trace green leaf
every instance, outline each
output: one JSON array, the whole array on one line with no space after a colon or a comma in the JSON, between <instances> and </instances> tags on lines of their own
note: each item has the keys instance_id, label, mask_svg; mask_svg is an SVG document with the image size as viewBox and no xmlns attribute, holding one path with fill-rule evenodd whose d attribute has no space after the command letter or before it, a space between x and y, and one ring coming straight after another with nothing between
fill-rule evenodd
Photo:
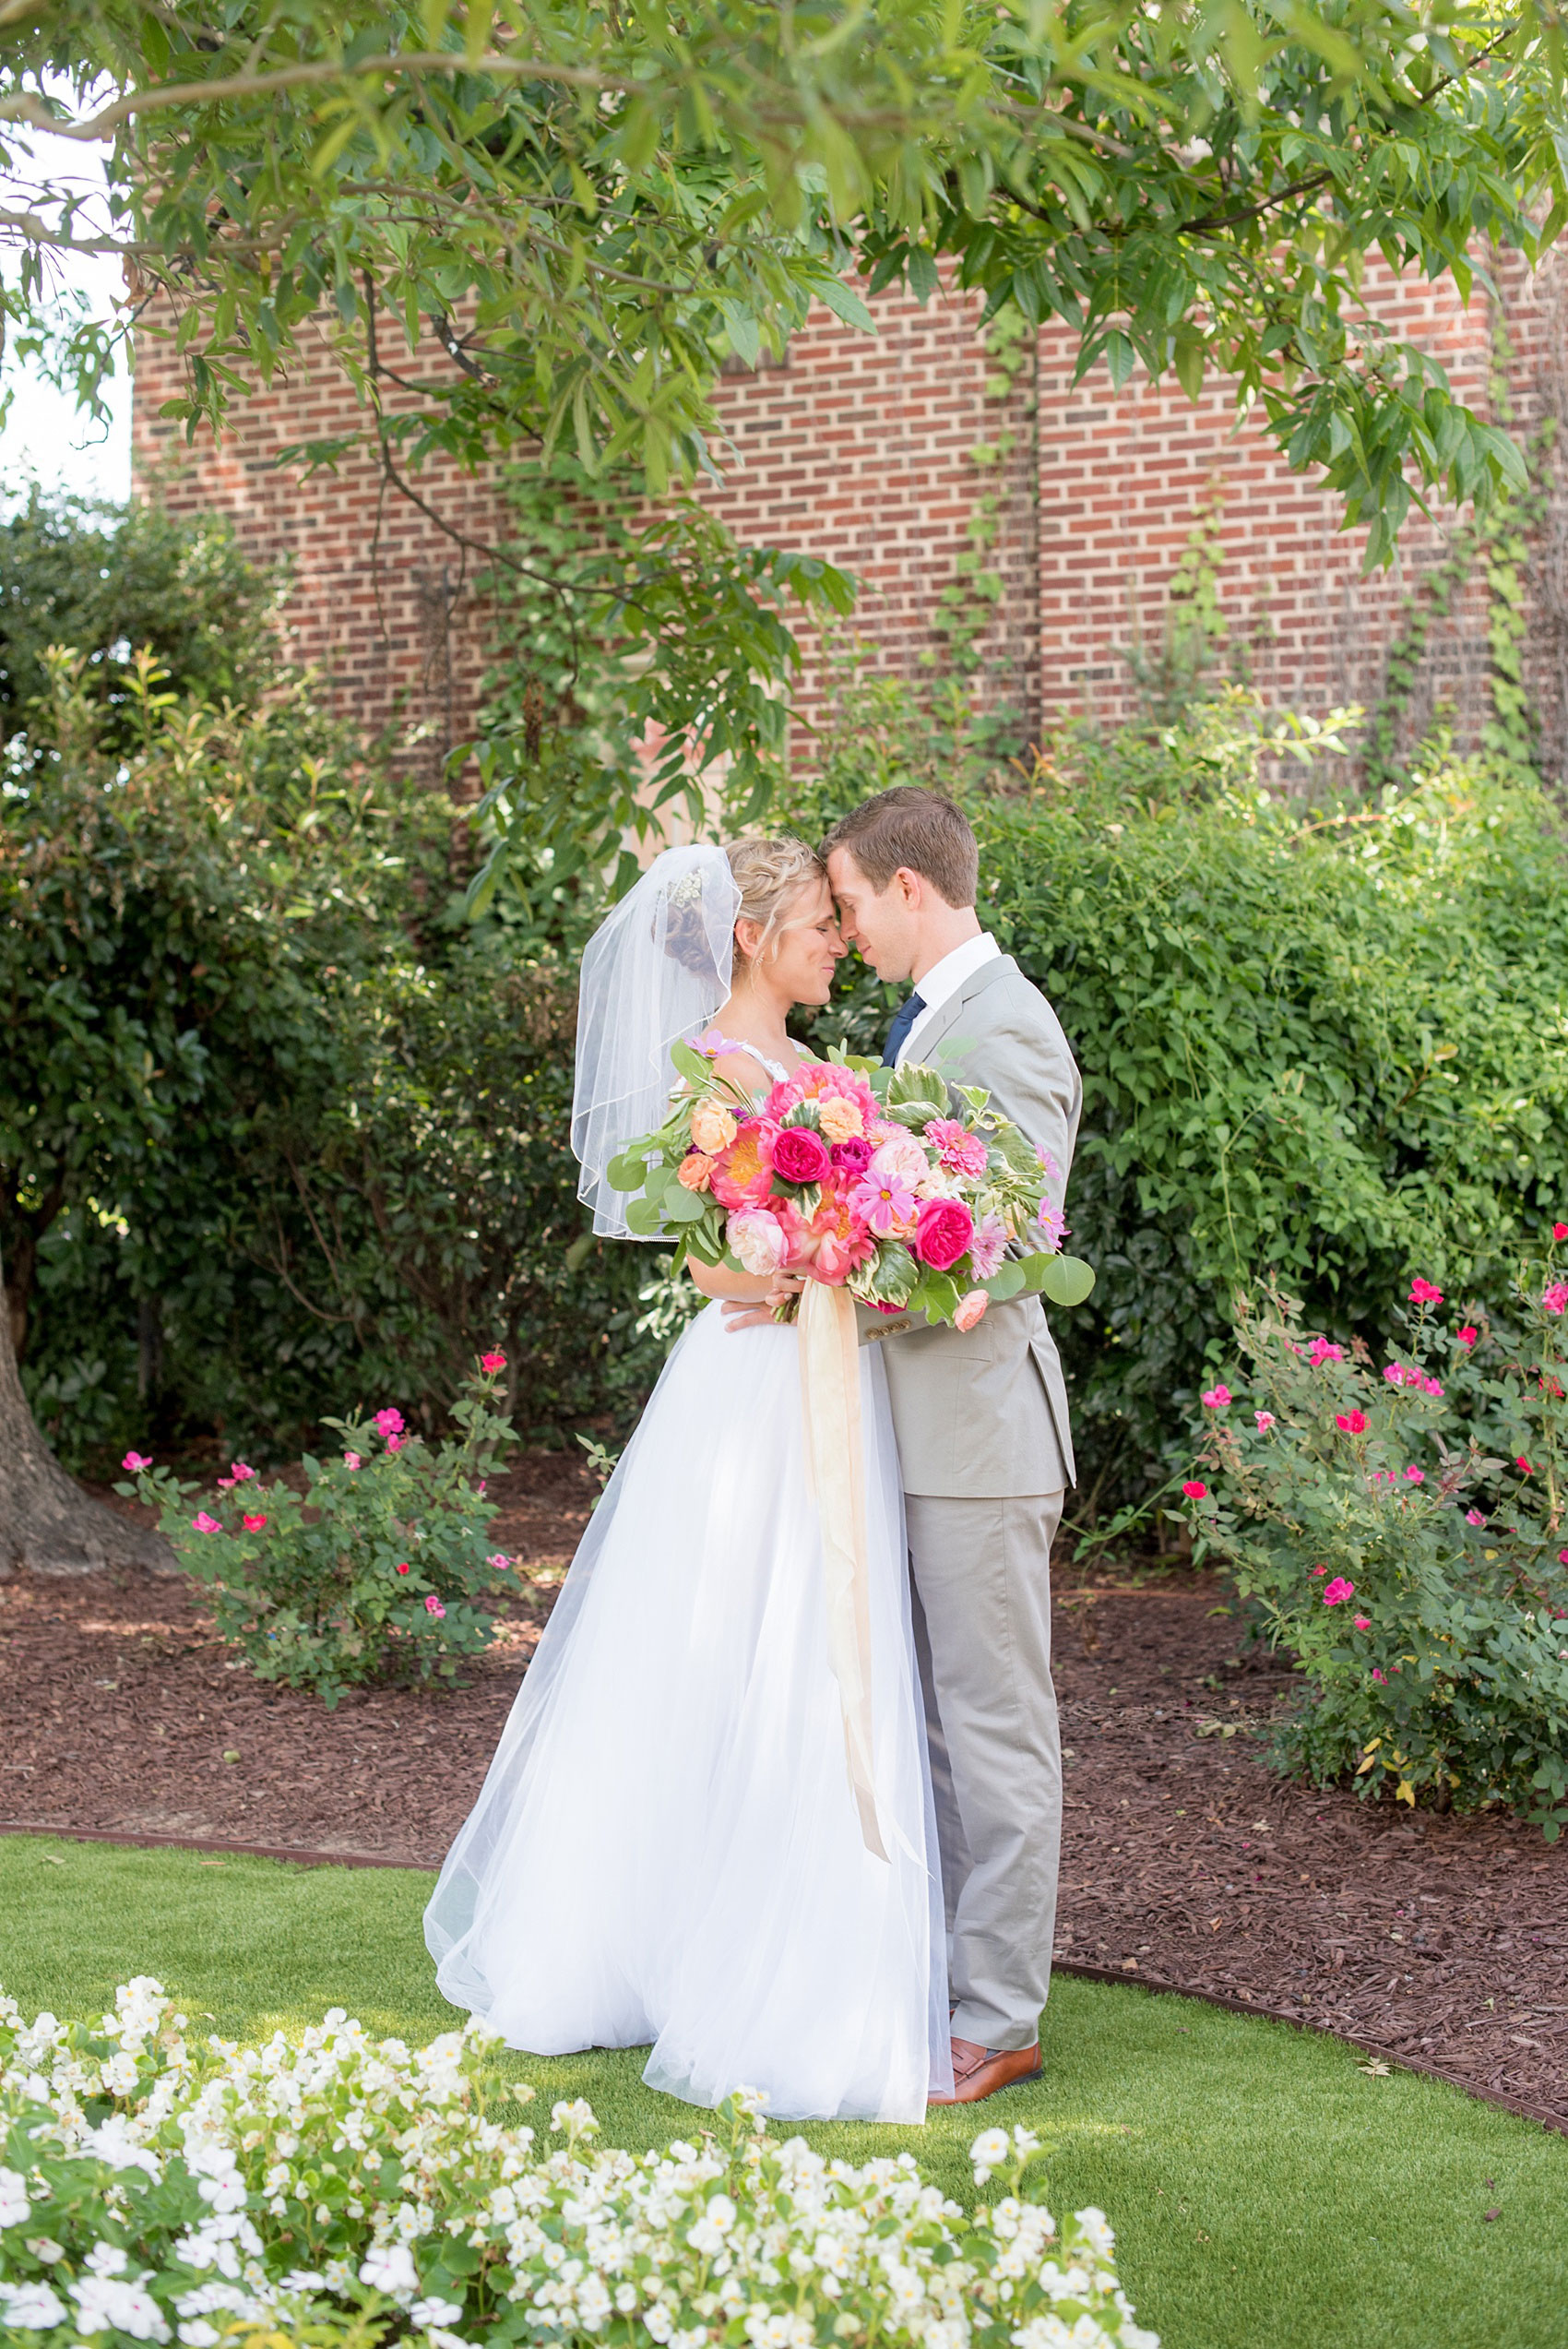
<instances>
[{"instance_id":1,"label":"green leaf","mask_svg":"<svg viewBox=\"0 0 1568 2349\"><path fill-rule=\"evenodd\" d=\"M842 321L868 334L874 335L877 329L873 316L862 298L838 278L824 274L813 280L813 290L831 312Z\"/></svg>"},{"instance_id":2,"label":"green leaf","mask_svg":"<svg viewBox=\"0 0 1568 2349\"><path fill-rule=\"evenodd\" d=\"M632 1152L623 1152L612 1159L606 1170L606 1179L612 1188L624 1192L641 1189L648 1174L646 1159Z\"/></svg>"},{"instance_id":3,"label":"green leaf","mask_svg":"<svg viewBox=\"0 0 1568 2349\"><path fill-rule=\"evenodd\" d=\"M1047 1258L1045 1270L1041 1284L1044 1294L1055 1304L1067 1307L1076 1306L1087 1300L1095 1286L1094 1270L1081 1259L1066 1256L1054 1256Z\"/></svg>"},{"instance_id":4,"label":"green leaf","mask_svg":"<svg viewBox=\"0 0 1568 2349\"><path fill-rule=\"evenodd\" d=\"M663 1218L659 1201L639 1196L629 1203L625 1210L625 1218L629 1230L639 1237L655 1237L663 1230Z\"/></svg>"}]
</instances>

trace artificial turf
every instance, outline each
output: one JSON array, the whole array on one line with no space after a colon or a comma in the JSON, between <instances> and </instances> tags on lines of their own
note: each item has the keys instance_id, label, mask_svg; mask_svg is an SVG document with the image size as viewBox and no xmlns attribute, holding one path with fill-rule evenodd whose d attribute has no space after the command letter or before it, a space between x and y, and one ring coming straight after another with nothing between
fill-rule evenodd
<instances>
[{"instance_id":1,"label":"artificial turf","mask_svg":"<svg viewBox=\"0 0 1568 2349\"><path fill-rule=\"evenodd\" d=\"M980 2125L1023 2119L1057 2145L1049 2171L1053 2207L1102 2206L1117 2231L1122 2278L1142 2322L1185 2349L1568 2349L1568 2144L1443 2084L1408 2074L1368 2075L1357 2052L1333 2040L1170 1997L1058 1976L1042 2029L1045 2077L983 2107L933 2114L924 2128L804 2124L800 2132L825 2150L856 2159L911 2146L926 2173L966 2200L974 2193L964 2151ZM458 2020L435 1991L419 1926L431 1878L416 1871L325 1869L18 1837L0 1838L0 1982L26 2011L96 2016L120 1980L150 1973L226 2037L250 2041L345 2007L372 2031L420 2041ZM610 2142L640 2149L698 2130L702 2116L642 2086L640 2055L628 2051L516 2063L541 2096L587 2095Z\"/></svg>"}]
</instances>

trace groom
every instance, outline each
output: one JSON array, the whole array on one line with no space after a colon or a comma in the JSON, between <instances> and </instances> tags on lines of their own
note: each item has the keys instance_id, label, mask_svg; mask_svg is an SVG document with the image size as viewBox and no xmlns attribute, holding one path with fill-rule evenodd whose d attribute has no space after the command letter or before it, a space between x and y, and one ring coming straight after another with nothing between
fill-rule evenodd
<instances>
[{"instance_id":1,"label":"groom","mask_svg":"<svg viewBox=\"0 0 1568 2349\"><path fill-rule=\"evenodd\" d=\"M1038 2021L1048 1992L1063 1811L1060 1742L1051 1665L1050 1551L1075 1470L1061 1361L1036 1295L993 1306L969 1332L897 1316L866 1330L882 1341L900 1460L948 1924L954 2102L974 2102L1040 2071ZM985 1087L993 1104L1039 1148L1053 1203L1062 1206L1082 1106L1080 1076L1054 1011L977 919L978 847L968 822L950 801L920 788L899 787L870 798L833 828L822 847L844 935L884 980L913 983L890 1028L884 1060L938 1065L948 1079Z\"/></svg>"}]
</instances>

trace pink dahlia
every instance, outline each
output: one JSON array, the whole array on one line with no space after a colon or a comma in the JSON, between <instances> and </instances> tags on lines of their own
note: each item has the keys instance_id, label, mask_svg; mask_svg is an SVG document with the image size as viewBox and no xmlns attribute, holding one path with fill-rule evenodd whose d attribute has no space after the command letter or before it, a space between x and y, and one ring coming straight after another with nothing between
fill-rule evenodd
<instances>
[{"instance_id":1,"label":"pink dahlia","mask_svg":"<svg viewBox=\"0 0 1568 2349\"><path fill-rule=\"evenodd\" d=\"M936 1151L941 1162L951 1173L973 1178L984 1174L990 1154L983 1138L970 1132L959 1120L940 1118L929 1121L922 1129L925 1139Z\"/></svg>"}]
</instances>

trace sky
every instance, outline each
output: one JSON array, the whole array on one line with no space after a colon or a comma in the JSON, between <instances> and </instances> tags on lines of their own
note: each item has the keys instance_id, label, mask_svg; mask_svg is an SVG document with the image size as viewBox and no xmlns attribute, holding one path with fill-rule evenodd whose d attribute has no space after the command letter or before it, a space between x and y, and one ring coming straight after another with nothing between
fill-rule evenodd
<instances>
[{"instance_id":1,"label":"sky","mask_svg":"<svg viewBox=\"0 0 1568 2349\"><path fill-rule=\"evenodd\" d=\"M95 422L35 370L20 366L8 354L5 373L13 388L13 404L0 433L0 510L8 511L25 498L33 479L45 488L125 500L130 489L130 380L122 367L108 393L113 415L108 426ZM36 200L40 177L56 187L67 182L89 187L101 184L98 149L36 133L32 141L33 167L26 178L0 175L0 201ZM111 316L123 281L117 261L83 257L61 264L62 291L83 294L98 316ZM6 260L7 275L16 265Z\"/></svg>"}]
</instances>

